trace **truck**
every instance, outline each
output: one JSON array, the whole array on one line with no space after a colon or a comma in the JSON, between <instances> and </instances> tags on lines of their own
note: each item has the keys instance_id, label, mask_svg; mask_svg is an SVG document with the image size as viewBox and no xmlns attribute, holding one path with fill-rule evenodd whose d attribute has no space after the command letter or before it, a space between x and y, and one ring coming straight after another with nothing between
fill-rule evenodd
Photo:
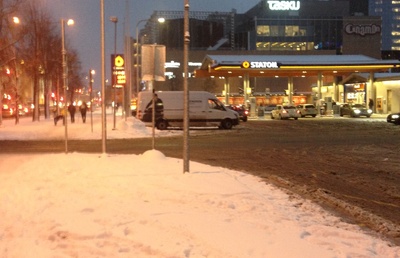
<instances>
[{"instance_id":1,"label":"truck","mask_svg":"<svg viewBox=\"0 0 400 258\"><path fill-rule=\"evenodd\" d=\"M155 127L160 130L164 130L170 127L183 127L184 113L184 91L155 91L154 93L150 91L139 92L137 106L137 118L146 124L146 126L153 126L153 116L155 117ZM189 127L218 127L221 129L232 129L232 127L239 124L239 115L236 111L226 108L223 103L218 100L214 94L204 91L189 91ZM156 113L153 115L153 105Z\"/></svg>"}]
</instances>

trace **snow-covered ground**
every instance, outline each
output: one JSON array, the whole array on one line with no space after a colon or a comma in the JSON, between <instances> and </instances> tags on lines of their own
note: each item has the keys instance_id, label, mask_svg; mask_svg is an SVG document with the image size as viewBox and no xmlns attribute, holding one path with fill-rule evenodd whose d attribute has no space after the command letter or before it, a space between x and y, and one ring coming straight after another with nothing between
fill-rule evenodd
<instances>
[{"instance_id":1,"label":"snow-covered ground","mask_svg":"<svg viewBox=\"0 0 400 258\"><path fill-rule=\"evenodd\" d=\"M256 177L240 172L193 162L189 163L191 173L182 174L183 160L165 157L160 151L150 149L141 155L119 155L72 153L36 154L0 154L0 257L7 258L38 257L42 258L81 257L215 257L219 258L240 257L297 257L400 257L400 248L364 232L358 226L348 224L310 202L284 192ZM4 120L0 128L0 140L9 139L64 139L65 131L60 122L56 127L51 119L34 122L29 118L22 118L20 124L14 125L14 120ZM113 124L112 116L108 115L107 130L108 138L152 137L152 130L133 118L124 119L117 116L116 130L112 130ZM90 119L84 125L78 115L75 124L68 124L68 135L70 139L101 139L100 115L95 113L92 133ZM180 131L156 131L157 137L183 133Z\"/></svg>"}]
</instances>

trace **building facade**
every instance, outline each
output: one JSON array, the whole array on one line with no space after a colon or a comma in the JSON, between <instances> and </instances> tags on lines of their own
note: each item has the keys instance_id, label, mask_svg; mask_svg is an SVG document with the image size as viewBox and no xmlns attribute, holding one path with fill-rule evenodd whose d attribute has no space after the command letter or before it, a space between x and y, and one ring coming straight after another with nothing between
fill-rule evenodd
<instances>
[{"instance_id":1,"label":"building facade","mask_svg":"<svg viewBox=\"0 0 400 258\"><path fill-rule=\"evenodd\" d=\"M381 17L382 21L382 50L387 51L400 51L400 0L369 0L369 15L373 16L377 16Z\"/></svg>"},{"instance_id":2,"label":"building facade","mask_svg":"<svg viewBox=\"0 0 400 258\"><path fill-rule=\"evenodd\" d=\"M238 13L234 10L225 13L207 12L190 12L190 32L191 36L189 60L193 66L189 66L189 73L193 74L197 64L202 62L205 55L258 55L262 56L285 55L362 55L381 60L381 34L383 30L382 20L380 16L368 16L368 0L325 0L275 1L261 0L258 4L244 13ZM183 21L183 12L164 12L158 11L153 13L151 20L155 20L160 17L166 18L166 22L162 24L154 24L153 32L143 30L144 34L154 35L154 41L167 46L167 61L171 66L165 68L168 74L167 81L154 84L157 90L182 90L182 75ZM341 102L356 101L362 103L366 102L367 95L374 95L366 92L373 86L357 88L357 95L351 93L351 86L346 86L342 84L351 73L338 76L323 76L321 83L324 87L317 97L314 91L316 78L293 77L293 94L302 95L308 95L307 101L323 97L329 97ZM190 90L206 90L217 94L223 94L228 83L231 95L240 96L244 90L242 77L218 78L214 77L205 79L189 78ZM287 78L278 77L265 77L261 78L249 78L248 82L253 96L280 94L284 95L287 90ZM337 85L335 91L330 90L331 85ZM353 95L358 99L351 99Z\"/></svg>"}]
</instances>

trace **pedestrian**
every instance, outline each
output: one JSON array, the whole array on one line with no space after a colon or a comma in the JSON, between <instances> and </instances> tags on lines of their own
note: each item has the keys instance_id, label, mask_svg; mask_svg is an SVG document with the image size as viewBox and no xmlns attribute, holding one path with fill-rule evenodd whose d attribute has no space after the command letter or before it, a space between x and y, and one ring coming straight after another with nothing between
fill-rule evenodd
<instances>
[{"instance_id":1,"label":"pedestrian","mask_svg":"<svg viewBox=\"0 0 400 258\"><path fill-rule=\"evenodd\" d=\"M152 109L153 101L154 99L156 115L162 115L164 107L163 105L163 101L160 98L159 99L157 94L154 94L153 99L147 104L146 109L151 110L152 113Z\"/></svg>"},{"instance_id":2,"label":"pedestrian","mask_svg":"<svg viewBox=\"0 0 400 258\"><path fill-rule=\"evenodd\" d=\"M369 105L369 109L373 110L374 103L373 99L370 98L369 100L368 107Z\"/></svg>"},{"instance_id":3,"label":"pedestrian","mask_svg":"<svg viewBox=\"0 0 400 258\"><path fill-rule=\"evenodd\" d=\"M62 108L59 115L56 115L54 118L54 122L55 126L56 126L59 120L62 119L63 121L63 125L65 125L65 112L64 108Z\"/></svg>"},{"instance_id":4,"label":"pedestrian","mask_svg":"<svg viewBox=\"0 0 400 258\"><path fill-rule=\"evenodd\" d=\"M71 103L68 107L68 110L70 114L71 119L71 123L74 123L75 121L75 114L76 110L75 106Z\"/></svg>"},{"instance_id":5,"label":"pedestrian","mask_svg":"<svg viewBox=\"0 0 400 258\"><path fill-rule=\"evenodd\" d=\"M87 102L83 102L81 106L79 108L82 118L83 123L87 122L86 121L86 115L88 107L86 103Z\"/></svg>"}]
</instances>

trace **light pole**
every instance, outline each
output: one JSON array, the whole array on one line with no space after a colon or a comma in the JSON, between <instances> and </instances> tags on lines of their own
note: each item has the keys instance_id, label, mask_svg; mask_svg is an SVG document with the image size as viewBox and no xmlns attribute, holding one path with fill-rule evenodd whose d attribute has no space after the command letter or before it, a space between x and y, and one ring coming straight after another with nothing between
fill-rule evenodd
<instances>
[{"instance_id":1,"label":"light pole","mask_svg":"<svg viewBox=\"0 0 400 258\"><path fill-rule=\"evenodd\" d=\"M61 49L62 59L63 79L64 99L64 114L65 134L65 153L68 153L68 138L67 117L68 113L67 106L67 90L68 86L67 67L67 59L66 55L67 53L65 47L65 20L61 18L61 24L62 44L62 51ZM70 18L67 22L67 25L73 25L74 21Z\"/></svg>"},{"instance_id":2,"label":"light pole","mask_svg":"<svg viewBox=\"0 0 400 258\"><path fill-rule=\"evenodd\" d=\"M183 59L184 67L183 65L184 73L184 78L183 82L184 92L184 126L183 149L183 161L184 165L183 169L183 173L189 172L189 162L190 160L189 155L190 151L189 146L189 100L188 77L188 64L189 46L190 42L189 19L189 0L184 0L184 44Z\"/></svg>"},{"instance_id":3,"label":"light pole","mask_svg":"<svg viewBox=\"0 0 400 258\"><path fill-rule=\"evenodd\" d=\"M110 16L110 21L114 23L114 47L113 74L113 92L114 94L113 99L113 129L111 130L116 130L116 107L117 109L116 102L116 73L115 64L116 54L117 36L117 29L118 17L114 16Z\"/></svg>"},{"instance_id":4,"label":"light pole","mask_svg":"<svg viewBox=\"0 0 400 258\"><path fill-rule=\"evenodd\" d=\"M106 140L107 136L106 125L106 118L105 97L105 44L105 13L104 0L100 0L100 20L101 34L100 38L101 44L101 84L102 116L102 153L105 154L106 152Z\"/></svg>"},{"instance_id":5,"label":"light pole","mask_svg":"<svg viewBox=\"0 0 400 258\"><path fill-rule=\"evenodd\" d=\"M93 134L93 94L92 96L93 88L93 75L95 74L95 70L90 69L89 72L89 82L90 98L90 106L91 122L91 131Z\"/></svg>"},{"instance_id":6,"label":"light pole","mask_svg":"<svg viewBox=\"0 0 400 258\"><path fill-rule=\"evenodd\" d=\"M139 20L136 25L136 97L138 97L139 91L140 79L139 72L140 68L139 61L139 43L141 42L139 39L139 30L138 30L140 23L147 21L149 20L147 19L142 19L144 20ZM156 20L160 23L164 23L165 22L165 18L161 17Z\"/></svg>"},{"instance_id":7,"label":"light pole","mask_svg":"<svg viewBox=\"0 0 400 258\"><path fill-rule=\"evenodd\" d=\"M149 20L145 19L137 22L136 27L136 98L138 97L140 81L139 74L139 42L140 42L138 38L139 37L139 33L138 28L139 28L139 24L143 22L148 21Z\"/></svg>"}]
</instances>

